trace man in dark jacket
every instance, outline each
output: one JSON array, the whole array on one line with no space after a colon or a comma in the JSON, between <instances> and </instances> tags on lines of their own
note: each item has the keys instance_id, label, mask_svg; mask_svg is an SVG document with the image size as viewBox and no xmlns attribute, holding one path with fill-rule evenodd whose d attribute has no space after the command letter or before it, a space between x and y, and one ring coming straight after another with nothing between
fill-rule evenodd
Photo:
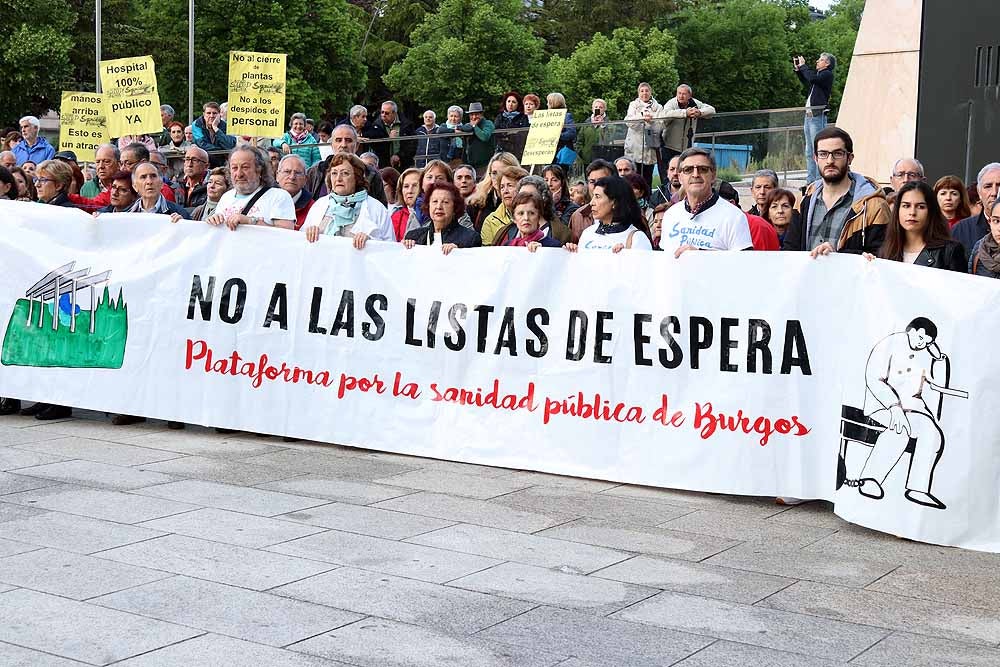
<instances>
[{"instance_id":1,"label":"man in dark jacket","mask_svg":"<svg viewBox=\"0 0 1000 667\"><path fill-rule=\"evenodd\" d=\"M808 181L811 183L821 177L813 159L813 148L815 135L826 127L826 113L830 98L834 79L833 71L836 61L835 57L831 54L824 52L817 58L815 71L807 67L803 56L796 56L793 61L798 78L809 87L805 105L806 109L804 125L806 158L808 173Z\"/></svg>"},{"instance_id":2,"label":"man in dark jacket","mask_svg":"<svg viewBox=\"0 0 1000 667\"><path fill-rule=\"evenodd\" d=\"M326 176L333 154L308 169L306 177L306 187L312 194L314 201L329 193L326 183ZM334 155L340 153L356 154L358 143L358 133L351 124L342 124L335 127L331 140ZM388 205L383 182L380 174L377 170L367 167L368 194L374 197L384 204Z\"/></svg>"},{"instance_id":3,"label":"man in dark jacket","mask_svg":"<svg viewBox=\"0 0 1000 667\"><path fill-rule=\"evenodd\" d=\"M186 150L183 165L183 177L178 184L178 196L177 203L190 210L207 203L207 188L206 175L209 163L209 158L207 153L197 146L191 146Z\"/></svg>"},{"instance_id":4,"label":"man in dark jacket","mask_svg":"<svg viewBox=\"0 0 1000 667\"><path fill-rule=\"evenodd\" d=\"M380 113L380 118L372 124L372 128L378 134L394 140L373 144L373 150L379 157L380 164L393 167L400 171L412 166L416 149L416 141L398 141L394 139L413 136L414 132L413 124L399 115L396 103L390 100L382 103Z\"/></svg>"},{"instance_id":5,"label":"man in dark jacket","mask_svg":"<svg viewBox=\"0 0 1000 667\"><path fill-rule=\"evenodd\" d=\"M952 230L952 237L963 244L969 255L976 243L989 232L988 216L1000 192L1000 163L994 162L983 167L980 171L977 178L977 189L983 206L981 213L977 216L972 216L957 223Z\"/></svg>"},{"instance_id":6,"label":"man in dark jacket","mask_svg":"<svg viewBox=\"0 0 1000 667\"><path fill-rule=\"evenodd\" d=\"M226 123L221 118L221 112L220 105L215 102L207 102L203 107L203 116L198 118L191 127L195 144L207 152L230 150L236 146L236 137L226 134ZM211 167L225 166L227 162L227 156L223 154L218 154L210 156Z\"/></svg>"},{"instance_id":7,"label":"man in dark jacket","mask_svg":"<svg viewBox=\"0 0 1000 667\"><path fill-rule=\"evenodd\" d=\"M853 141L848 133L837 127L827 127L817 134L814 147L816 164L823 178L808 185L800 206L800 217L792 221L783 240L783 250L809 251L815 256L837 252L877 254L885 236L886 225L891 220L891 213L883 193L874 180L849 170L853 157Z\"/></svg>"}]
</instances>

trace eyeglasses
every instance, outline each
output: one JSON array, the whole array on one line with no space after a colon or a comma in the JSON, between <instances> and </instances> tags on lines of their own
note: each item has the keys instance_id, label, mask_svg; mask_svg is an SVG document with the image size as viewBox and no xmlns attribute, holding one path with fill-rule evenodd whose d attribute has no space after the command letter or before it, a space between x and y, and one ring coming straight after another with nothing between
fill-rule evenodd
<instances>
[{"instance_id":1,"label":"eyeglasses","mask_svg":"<svg viewBox=\"0 0 1000 667\"><path fill-rule=\"evenodd\" d=\"M826 160L832 157L837 161L845 159L849 155L848 151L841 149L833 151L818 150L815 154L817 159L822 160Z\"/></svg>"},{"instance_id":2,"label":"eyeglasses","mask_svg":"<svg viewBox=\"0 0 1000 667\"><path fill-rule=\"evenodd\" d=\"M686 165L678 170L685 175L689 175L693 173L706 174L714 172L715 170L711 165Z\"/></svg>"},{"instance_id":3,"label":"eyeglasses","mask_svg":"<svg viewBox=\"0 0 1000 667\"><path fill-rule=\"evenodd\" d=\"M47 178L41 177L33 177L33 182L36 186L43 183L51 182L55 182L54 179Z\"/></svg>"},{"instance_id":4,"label":"eyeglasses","mask_svg":"<svg viewBox=\"0 0 1000 667\"><path fill-rule=\"evenodd\" d=\"M896 178L918 179L923 178L923 174L918 172L910 171L903 171L901 172L896 172L892 175Z\"/></svg>"},{"instance_id":5,"label":"eyeglasses","mask_svg":"<svg viewBox=\"0 0 1000 667\"><path fill-rule=\"evenodd\" d=\"M183 160L184 163L203 163L207 164L207 161L199 158L193 158L185 157Z\"/></svg>"}]
</instances>

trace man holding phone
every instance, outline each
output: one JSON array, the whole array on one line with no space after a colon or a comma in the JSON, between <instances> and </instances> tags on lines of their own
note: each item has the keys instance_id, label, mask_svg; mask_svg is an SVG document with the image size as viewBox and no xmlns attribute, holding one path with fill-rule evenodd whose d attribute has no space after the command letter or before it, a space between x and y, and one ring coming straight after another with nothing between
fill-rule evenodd
<instances>
[{"instance_id":1,"label":"man holding phone","mask_svg":"<svg viewBox=\"0 0 1000 667\"><path fill-rule=\"evenodd\" d=\"M807 180L811 183L819 179L820 175L813 156L813 145L816 134L826 127L826 114L834 81L833 70L837 59L831 54L824 51L817 60L815 70L807 67L804 57L800 55L793 57L792 63L798 78L810 88L805 103L805 118L804 122L805 150L808 173Z\"/></svg>"}]
</instances>

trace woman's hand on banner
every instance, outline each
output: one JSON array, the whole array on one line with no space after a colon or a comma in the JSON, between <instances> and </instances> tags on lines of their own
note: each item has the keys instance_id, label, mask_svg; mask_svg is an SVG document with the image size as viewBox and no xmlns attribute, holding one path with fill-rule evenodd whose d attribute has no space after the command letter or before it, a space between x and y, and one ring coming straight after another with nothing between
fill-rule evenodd
<instances>
[{"instance_id":1,"label":"woman's hand on banner","mask_svg":"<svg viewBox=\"0 0 1000 667\"><path fill-rule=\"evenodd\" d=\"M317 241L319 236L319 228L314 226L309 227L305 228L305 235L308 242L312 243Z\"/></svg>"},{"instance_id":2,"label":"woman's hand on banner","mask_svg":"<svg viewBox=\"0 0 1000 667\"><path fill-rule=\"evenodd\" d=\"M354 248L360 250L364 248L367 241L370 237L366 234L362 232L359 232L353 235L353 244Z\"/></svg>"},{"instance_id":3,"label":"woman's hand on banner","mask_svg":"<svg viewBox=\"0 0 1000 667\"><path fill-rule=\"evenodd\" d=\"M458 247L455 243L446 243L441 246L442 252L445 255L447 255Z\"/></svg>"}]
</instances>

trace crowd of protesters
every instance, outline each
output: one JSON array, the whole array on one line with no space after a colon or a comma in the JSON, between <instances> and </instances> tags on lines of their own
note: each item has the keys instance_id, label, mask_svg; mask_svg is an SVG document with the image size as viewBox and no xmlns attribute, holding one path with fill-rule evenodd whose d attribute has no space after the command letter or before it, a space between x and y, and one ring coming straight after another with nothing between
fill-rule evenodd
<instances>
[{"instance_id":1,"label":"crowd of protesters","mask_svg":"<svg viewBox=\"0 0 1000 667\"><path fill-rule=\"evenodd\" d=\"M930 184L919 160L904 155L891 167L889 188L851 169L856 149L850 134L832 125L814 132L808 147L816 177L799 191L783 188L775 171L761 170L751 176L749 208L742 210L736 189L718 179L714 154L692 145L698 119L716 112L683 83L672 98L661 106L648 83L641 83L624 119L627 125L624 155L613 161L589 157L607 121L605 100L593 99L591 116L577 125L568 111L554 163L532 173L519 164L525 137L523 130L543 101L538 95L509 92L501 98L495 121L488 120L482 103L448 107L444 124L428 109L417 128L402 117L394 101L381 104L378 118L370 121L366 107L354 106L340 124L313 121L301 113L291 114L288 132L274 140L227 135L224 106L209 101L191 127L173 121L173 108L162 106L162 134L123 138L98 148L89 179L72 152L58 152L38 133L39 119L27 115L0 146L0 198L79 208L98 217L114 213L153 213L236 229L247 224L303 233L305 243L323 236L345 236L361 252L369 241L436 246L444 256L456 249L500 245L550 251L662 251L673 259L692 251L802 251L814 257L842 253L1000 278L1000 163L985 164L973 185L947 174ZM72 408L39 403L22 409L19 400L0 398L0 415L20 411L44 420L68 417ZM568 165L588 157L584 181L570 182ZM544 98L549 109L566 109L564 96L554 92ZM115 424L141 422L141 417L117 415ZM663 180L653 187L654 168Z\"/></svg>"}]
</instances>

